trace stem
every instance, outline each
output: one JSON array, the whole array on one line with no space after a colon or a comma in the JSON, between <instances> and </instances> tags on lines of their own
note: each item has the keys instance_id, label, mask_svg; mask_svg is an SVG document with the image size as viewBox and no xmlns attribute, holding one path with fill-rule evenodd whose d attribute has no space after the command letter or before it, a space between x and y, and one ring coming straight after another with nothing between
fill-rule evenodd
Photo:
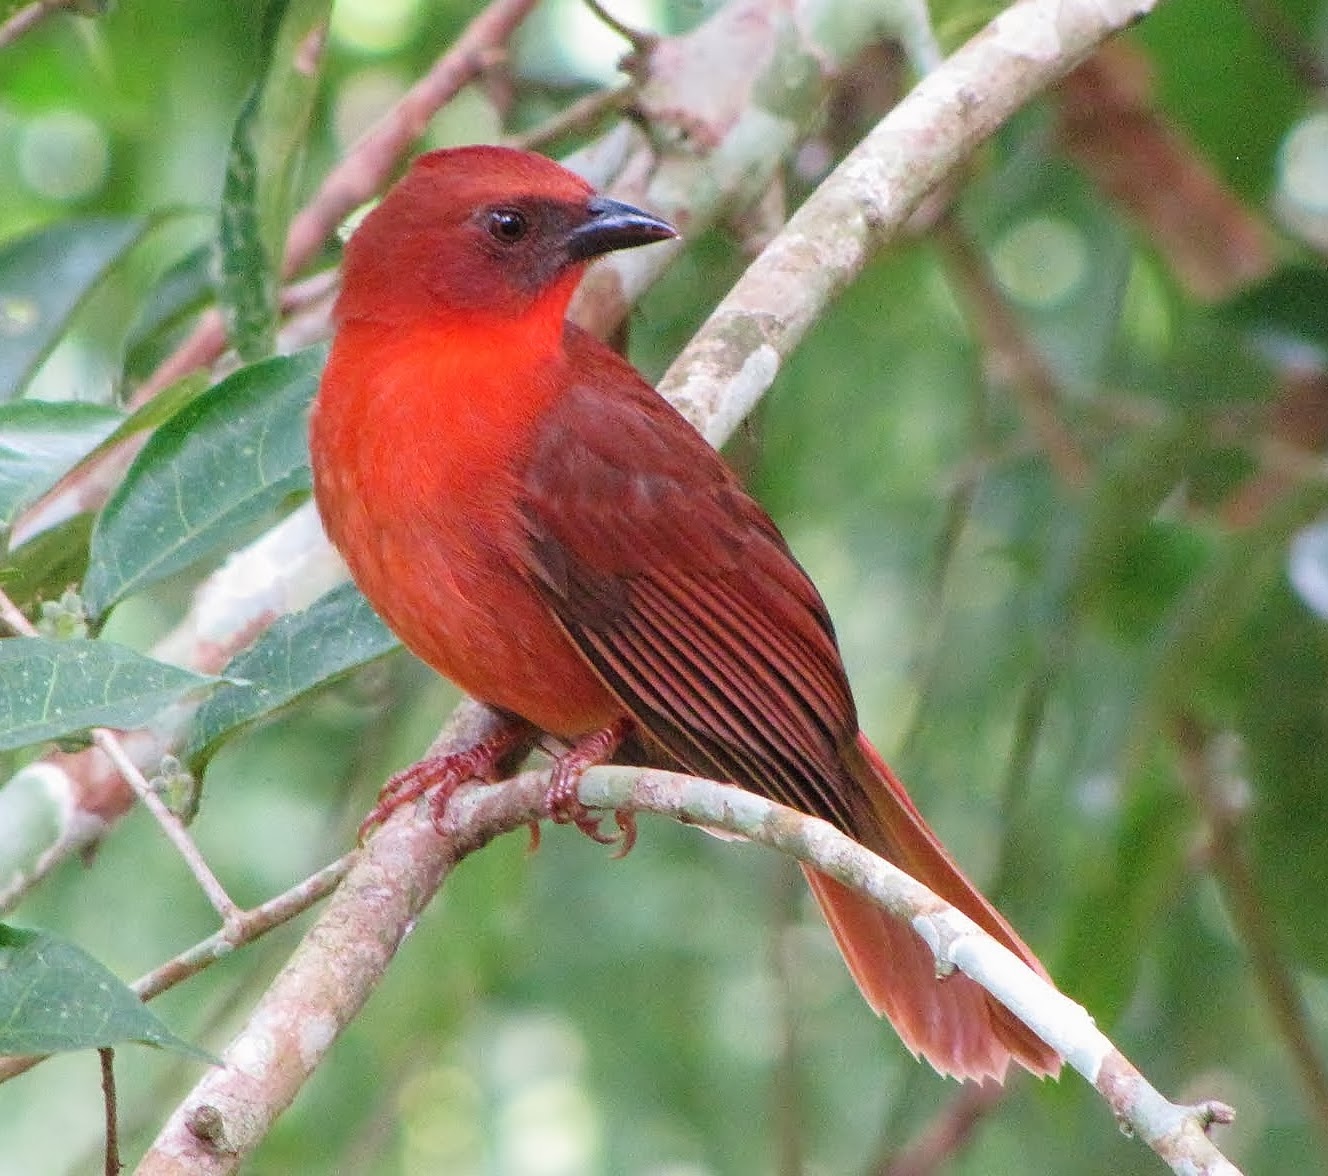
<instances>
[{"instance_id":1,"label":"stem","mask_svg":"<svg viewBox=\"0 0 1328 1176\"><path fill-rule=\"evenodd\" d=\"M101 1072L101 1078L105 1115L105 1160L104 1169L106 1176L118 1176L122 1168L119 1148L117 1099L114 1072L114 1050L108 1046L98 1049Z\"/></svg>"},{"instance_id":2,"label":"stem","mask_svg":"<svg viewBox=\"0 0 1328 1176\"><path fill-rule=\"evenodd\" d=\"M221 919L225 928L233 927L240 915L240 909L229 896L206 862L183 823L165 804L124 749L115 733L107 728L95 728L91 733L93 742L107 757L155 819L183 859ZM20 636L37 637L38 632L8 595L0 588L0 618Z\"/></svg>"},{"instance_id":3,"label":"stem","mask_svg":"<svg viewBox=\"0 0 1328 1176\"><path fill-rule=\"evenodd\" d=\"M92 741L110 760L157 822L186 864L223 923L223 927L228 933L239 924L243 911L230 897L209 866L181 820L166 805L126 752L113 732L103 727L92 730Z\"/></svg>"},{"instance_id":4,"label":"stem","mask_svg":"<svg viewBox=\"0 0 1328 1176\"><path fill-rule=\"evenodd\" d=\"M965 1085L923 1128L915 1137L877 1167L875 1176L933 1176L958 1155L971 1140L976 1130L1003 1098L1007 1088L990 1083Z\"/></svg>"},{"instance_id":5,"label":"stem","mask_svg":"<svg viewBox=\"0 0 1328 1176\"><path fill-rule=\"evenodd\" d=\"M36 1L18 10L0 26L0 49L4 49L35 28L51 14L70 8L69 0L34 0Z\"/></svg>"},{"instance_id":6,"label":"stem","mask_svg":"<svg viewBox=\"0 0 1328 1176\"><path fill-rule=\"evenodd\" d=\"M991 367L1007 385L1020 411L1062 483L1072 489L1082 489L1091 475L1091 466L1084 451L1059 414L1063 398L1059 384L1002 293L981 250L952 214L941 219L935 236L953 276L953 282L974 333L987 356Z\"/></svg>"}]
</instances>

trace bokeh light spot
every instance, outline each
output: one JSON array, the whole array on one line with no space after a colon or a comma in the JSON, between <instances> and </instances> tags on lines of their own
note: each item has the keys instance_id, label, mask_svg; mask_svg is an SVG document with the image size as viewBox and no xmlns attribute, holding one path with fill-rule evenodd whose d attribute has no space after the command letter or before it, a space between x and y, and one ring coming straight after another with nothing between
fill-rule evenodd
<instances>
[{"instance_id":1,"label":"bokeh light spot","mask_svg":"<svg viewBox=\"0 0 1328 1176\"><path fill-rule=\"evenodd\" d=\"M1319 111L1303 119L1290 130L1283 141L1279 156L1273 204L1284 227L1319 248L1328 247L1328 111Z\"/></svg>"},{"instance_id":2,"label":"bokeh light spot","mask_svg":"<svg viewBox=\"0 0 1328 1176\"><path fill-rule=\"evenodd\" d=\"M41 318L39 306L34 300L25 297L0 295L0 337L17 338L27 334L37 326Z\"/></svg>"},{"instance_id":3,"label":"bokeh light spot","mask_svg":"<svg viewBox=\"0 0 1328 1176\"><path fill-rule=\"evenodd\" d=\"M336 41L347 48L364 53L389 53L399 48L409 40L417 25L420 7L419 0L339 0L332 8L331 34Z\"/></svg>"},{"instance_id":4,"label":"bokeh light spot","mask_svg":"<svg viewBox=\"0 0 1328 1176\"><path fill-rule=\"evenodd\" d=\"M1289 579L1305 604L1321 617L1328 619L1328 519L1324 519L1301 531L1291 542L1289 557Z\"/></svg>"},{"instance_id":5,"label":"bokeh light spot","mask_svg":"<svg viewBox=\"0 0 1328 1176\"><path fill-rule=\"evenodd\" d=\"M1328 215L1328 112L1318 112L1304 119L1291 129L1283 143L1279 163L1279 185L1284 199L1311 214Z\"/></svg>"},{"instance_id":6,"label":"bokeh light spot","mask_svg":"<svg viewBox=\"0 0 1328 1176\"><path fill-rule=\"evenodd\" d=\"M1084 282L1088 272L1088 250L1081 231L1072 223L1062 218L1042 215L1029 218L1011 227L995 245L992 256L993 267L1001 284L1016 301L1034 308L1051 309L1068 300Z\"/></svg>"},{"instance_id":7,"label":"bokeh light spot","mask_svg":"<svg viewBox=\"0 0 1328 1176\"><path fill-rule=\"evenodd\" d=\"M32 191L49 199L68 202L83 199L95 193L103 184L109 169L110 150L107 136L99 124L81 112L62 110L45 113L29 120L21 132L17 151L18 171L23 183Z\"/></svg>"}]
</instances>

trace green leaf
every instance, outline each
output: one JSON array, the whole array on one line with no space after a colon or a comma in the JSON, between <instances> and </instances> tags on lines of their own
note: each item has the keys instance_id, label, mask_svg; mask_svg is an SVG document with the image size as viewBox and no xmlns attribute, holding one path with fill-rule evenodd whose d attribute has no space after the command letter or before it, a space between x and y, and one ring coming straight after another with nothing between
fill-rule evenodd
<instances>
[{"instance_id":1,"label":"green leaf","mask_svg":"<svg viewBox=\"0 0 1328 1176\"><path fill-rule=\"evenodd\" d=\"M118 426L81 459L79 465L94 462L132 436L157 429L188 405L208 391L210 386L205 373L195 372L180 379L144 403L136 410L126 417L121 414Z\"/></svg>"},{"instance_id":2,"label":"green leaf","mask_svg":"<svg viewBox=\"0 0 1328 1176\"><path fill-rule=\"evenodd\" d=\"M0 529L8 528L20 510L56 483L65 473L117 428L124 415L111 408L79 402L52 402L21 400L0 405Z\"/></svg>"},{"instance_id":3,"label":"green leaf","mask_svg":"<svg viewBox=\"0 0 1328 1176\"><path fill-rule=\"evenodd\" d=\"M1320 265L1282 268L1263 283L1241 294L1222 307L1222 316L1252 333L1259 342L1270 349L1309 344L1328 352L1328 275Z\"/></svg>"},{"instance_id":4,"label":"green leaf","mask_svg":"<svg viewBox=\"0 0 1328 1176\"><path fill-rule=\"evenodd\" d=\"M99 1048L130 1041L156 1046L211 1063L216 1059L175 1035L121 980L81 948L43 931L0 924L0 1054L31 1054Z\"/></svg>"},{"instance_id":5,"label":"green leaf","mask_svg":"<svg viewBox=\"0 0 1328 1176\"><path fill-rule=\"evenodd\" d=\"M242 727L267 716L328 681L396 649L400 645L355 586L349 582L329 592L304 611L281 619L267 630L253 646L236 657L225 670L230 681L211 695L197 713L186 758L198 769L214 753L221 741Z\"/></svg>"},{"instance_id":6,"label":"green leaf","mask_svg":"<svg viewBox=\"0 0 1328 1176\"><path fill-rule=\"evenodd\" d=\"M15 468L16 490L21 491L15 509L6 515L5 483L6 467L4 409L0 406L0 527L11 524L19 509L36 500L63 480L76 478L128 438L157 428L209 389L206 374L197 371L182 378L143 404L127 417L122 413L93 406L78 406L82 408L96 408L97 412L109 414L114 427L78 456L77 460L60 471L60 478L30 482L21 468ZM20 439L24 460L33 460L27 444ZM17 402L13 407L30 402Z\"/></svg>"},{"instance_id":7,"label":"green leaf","mask_svg":"<svg viewBox=\"0 0 1328 1176\"><path fill-rule=\"evenodd\" d=\"M5 340L0 352L0 400L8 400L17 395L62 334L71 316L117 261L138 241L151 222L146 218L89 217L67 220L0 244L0 337Z\"/></svg>"},{"instance_id":8,"label":"green leaf","mask_svg":"<svg viewBox=\"0 0 1328 1176\"><path fill-rule=\"evenodd\" d=\"M106 641L82 639L61 640L17 637L0 640L0 752L73 734L95 726L132 728L144 725L172 702L218 681L155 660L124 647Z\"/></svg>"},{"instance_id":9,"label":"green leaf","mask_svg":"<svg viewBox=\"0 0 1328 1176\"><path fill-rule=\"evenodd\" d=\"M91 615L98 616L124 595L144 588L234 539L290 495L310 488L305 420L324 358L324 349L317 348L240 369L175 415L150 438L103 511L94 532L84 596Z\"/></svg>"},{"instance_id":10,"label":"green leaf","mask_svg":"<svg viewBox=\"0 0 1328 1176\"><path fill-rule=\"evenodd\" d=\"M41 532L10 553L0 565L0 586L25 612L30 602L39 598L52 598L71 585L78 584L86 574L88 551L94 516L85 512Z\"/></svg>"},{"instance_id":11,"label":"green leaf","mask_svg":"<svg viewBox=\"0 0 1328 1176\"><path fill-rule=\"evenodd\" d=\"M262 31L263 74L250 92L235 126L227 162L218 243L220 262L219 294L232 343L243 358L253 361L272 353L278 314L277 291L286 233L310 123L315 106L321 51L314 49L327 22L330 0L270 0Z\"/></svg>"}]
</instances>

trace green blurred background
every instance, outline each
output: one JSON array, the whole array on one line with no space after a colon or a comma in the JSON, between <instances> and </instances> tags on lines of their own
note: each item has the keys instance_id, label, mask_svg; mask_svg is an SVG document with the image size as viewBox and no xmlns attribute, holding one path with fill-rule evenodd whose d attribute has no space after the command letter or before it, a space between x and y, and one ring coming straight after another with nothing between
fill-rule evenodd
<instances>
[{"instance_id":1,"label":"green blurred background","mask_svg":"<svg viewBox=\"0 0 1328 1176\"><path fill-rule=\"evenodd\" d=\"M1231 824L1271 946L1305 1012L1308 1053L1322 1052L1328 1016L1328 635L1322 615L1328 559L1308 529L1328 505L1328 489L1311 460L1326 435L1284 408L1292 394L1311 420L1324 404L1328 117L1306 61L1322 63L1328 24L1317 0L1276 7L1169 0L1128 39L1152 76L1152 108L1183 154L1205 162L1218 186L1278 233L1263 271L1213 297L1179 278L1156 234L1065 149L1054 97L1020 114L976 160L956 198L961 234L982 253L1063 397L1060 411L1089 459L1084 486L1059 479L975 335L953 250L930 234L890 248L817 325L730 451L829 601L866 728L953 850L1037 949L1058 981L1161 1089L1179 1101L1218 1096L1240 1113L1218 1142L1248 1173L1323 1171L1328 1136L1273 1020L1217 854L1213 819L1185 777L1197 761L1236 799ZM414 930L381 988L246 1170L256 1173L334 1172L666 1176L873 1173L958 1093L908 1056L861 1002L790 862L647 818L636 850L620 862L568 829L548 829L538 854L510 836L466 862ZM126 395L124 339L165 268L212 237L231 127L259 67L260 4L125 0L99 18L55 17L0 55L0 242L73 215L153 213L164 221L100 287L24 395L114 403ZM453 698L426 669L398 652L227 745L210 766L196 838L238 900L255 904L345 850L384 775L420 754ZM212 931L211 912L150 820L135 811L87 863L67 862L13 917L71 938L128 979ZM479 10L474 3L337 0L302 184L305 193ZM1121 1134L1086 1083L1070 1073L1057 1085L1020 1076L943 1170L966 1174L1160 1172L1157 1157ZM574 0L550 0L518 36L510 68L515 101L503 117L485 87L469 88L429 126L427 146L490 140L612 80L623 45ZM60 1056L0 1090L0 1174L98 1171L102 1111L94 1056ZM696 239L633 316L631 354L655 378L745 265L736 234L720 229ZM297 941L299 924L243 950L154 1005L176 1032L218 1050ZM199 1070L195 1063L132 1045L118 1052L128 1156L138 1155ZM145 650L179 615L204 566L119 605L106 634ZM814 134L790 180L796 197L879 115L859 88L849 112ZM664 33L693 27L714 5L614 0L617 17ZM994 14L985 4L949 0L932 15L949 48ZM1306 458L1244 514L1232 504L1287 451ZM1133 178L1185 199L1174 174Z\"/></svg>"}]
</instances>

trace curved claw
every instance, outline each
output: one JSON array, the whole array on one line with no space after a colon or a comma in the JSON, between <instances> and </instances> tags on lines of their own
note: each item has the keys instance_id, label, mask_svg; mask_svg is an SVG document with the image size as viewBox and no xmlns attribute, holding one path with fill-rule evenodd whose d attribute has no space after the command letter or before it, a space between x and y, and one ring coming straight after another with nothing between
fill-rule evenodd
<instances>
[{"instance_id":1,"label":"curved claw","mask_svg":"<svg viewBox=\"0 0 1328 1176\"><path fill-rule=\"evenodd\" d=\"M525 724L512 722L465 750L437 755L424 759L393 775L382 788L375 806L360 824L356 839L361 845L370 833L397 810L430 792L429 809L433 824L440 832L447 804L453 793L469 780L490 778L500 762L527 736L529 729Z\"/></svg>"},{"instance_id":2,"label":"curved claw","mask_svg":"<svg viewBox=\"0 0 1328 1176\"><path fill-rule=\"evenodd\" d=\"M619 830L619 834L614 840L618 842L618 848L612 856L616 860L625 857L633 848L637 839L637 827L634 813L624 810L614 810L614 818Z\"/></svg>"},{"instance_id":3,"label":"curved claw","mask_svg":"<svg viewBox=\"0 0 1328 1176\"><path fill-rule=\"evenodd\" d=\"M581 777L588 768L609 758L631 729L631 719L620 719L603 729L585 736L555 762L547 795L550 818L559 824L574 824L583 834L600 844L621 846L615 857L621 857L632 848L636 839L635 821L630 813L614 812L618 832L612 835L601 834L599 827L603 817L595 813L580 802L577 791Z\"/></svg>"}]
</instances>

